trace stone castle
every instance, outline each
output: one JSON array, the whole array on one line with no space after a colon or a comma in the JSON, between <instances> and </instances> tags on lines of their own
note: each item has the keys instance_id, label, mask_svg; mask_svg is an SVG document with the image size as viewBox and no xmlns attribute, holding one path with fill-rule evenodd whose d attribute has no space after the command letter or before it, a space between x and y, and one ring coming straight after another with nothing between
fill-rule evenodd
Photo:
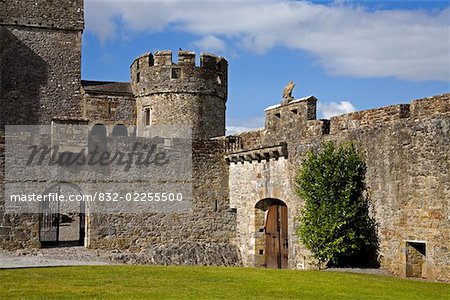
<instances>
[{"instance_id":1,"label":"stone castle","mask_svg":"<svg viewBox=\"0 0 450 300\"><path fill-rule=\"evenodd\" d=\"M294 179L306 152L326 141L353 141L364 154L367 165L366 183L369 189L380 242L379 260L381 267L397 275L450 282L450 93L402 104L346 114L319 121L316 116L316 98L312 96L282 102L265 110L265 128L225 137L225 115L228 85L227 62L223 57L202 53L197 67L195 52L179 51L177 63L172 60L172 51L160 51L139 56L131 65L131 82L81 81L81 47L84 17L82 0L39 1L8 0L0 2L0 168L1 189L4 190L4 162L5 124L84 124L101 129L107 138L134 136L145 138L150 126L164 124L189 124L192 129L193 202L192 210L175 214L151 214L97 215L81 210L74 239L88 248L125 251L137 262L159 264L191 264L304 269L314 268L310 254L294 234L302 203L296 194ZM42 216L35 214L5 214L4 191L0 197L0 248L11 249L40 247L45 245L42 232Z\"/></svg>"}]
</instances>

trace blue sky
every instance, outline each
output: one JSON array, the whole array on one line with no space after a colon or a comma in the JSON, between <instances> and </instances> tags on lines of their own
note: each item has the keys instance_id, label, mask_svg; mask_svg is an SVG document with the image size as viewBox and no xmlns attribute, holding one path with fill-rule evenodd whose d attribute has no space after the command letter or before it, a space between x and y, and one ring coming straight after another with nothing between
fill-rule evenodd
<instances>
[{"instance_id":1,"label":"blue sky","mask_svg":"<svg viewBox=\"0 0 450 300\"><path fill-rule=\"evenodd\" d=\"M85 0L86 29L83 37L82 70L82 79L117 81L129 81L129 67L134 58L146 52L169 49L175 52L178 48L193 50L199 53L205 51L224 56L229 62L229 97L227 105L227 128L229 132L245 130L263 126L264 108L280 102L283 88L291 79L297 84L292 95L297 98L314 94L319 100L318 117L327 117L348 112L407 102L414 99L450 92L450 1L344 1L232 0L226 1L204 0L189 1L175 0L164 1L148 0Z\"/></svg>"}]
</instances>

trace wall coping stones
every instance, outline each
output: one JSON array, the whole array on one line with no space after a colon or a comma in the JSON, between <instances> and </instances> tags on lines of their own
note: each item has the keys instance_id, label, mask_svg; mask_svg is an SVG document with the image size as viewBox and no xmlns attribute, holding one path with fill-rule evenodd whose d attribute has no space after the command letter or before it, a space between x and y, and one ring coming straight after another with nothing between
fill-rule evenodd
<instances>
[{"instance_id":1,"label":"wall coping stones","mask_svg":"<svg viewBox=\"0 0 450 300\"><path fill-rule=\"evenodd\" d=\"M309 96L308 96L296 99L287 103L288 104L278 104L267 107L264 111L266 111L278 108L282 106L289 105L295 103L301 102L303 101L315 99L317 102L317 98L311 95Z\"/></svg>"}]
</instances>

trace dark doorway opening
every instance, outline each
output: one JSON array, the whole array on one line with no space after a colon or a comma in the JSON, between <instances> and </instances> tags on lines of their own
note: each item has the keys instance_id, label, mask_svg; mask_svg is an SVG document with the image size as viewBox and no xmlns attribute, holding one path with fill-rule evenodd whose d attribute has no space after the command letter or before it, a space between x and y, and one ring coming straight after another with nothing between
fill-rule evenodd
<instances>
[{"instance_id":1,"label":"dark doorway opening","mask_svg":"<svg viewBox=\"0 0 450 300\"><path fill-rule=\"evenodd\" d=\"M406 277L424 278L425 276L426 249L426 242L406 242Z\"/></svg>"},{"instance_id":2,"label":"dark doorway opening","mask_svg":"<svg viewBox=\"0 0 450 300\"><path fill-rule=\"evenodd\" d=\"M65 200L70 197L74 197L82 200L83 194L79 187L70 183L58 183L49 188L44 191L43 195L47 195L47 200L41 202L39 238L40 236L41 247L59 247L80 246L84 245L85 231L85 208L84 201L54 201L63 196Z\"/></svg>"}]
</instances>

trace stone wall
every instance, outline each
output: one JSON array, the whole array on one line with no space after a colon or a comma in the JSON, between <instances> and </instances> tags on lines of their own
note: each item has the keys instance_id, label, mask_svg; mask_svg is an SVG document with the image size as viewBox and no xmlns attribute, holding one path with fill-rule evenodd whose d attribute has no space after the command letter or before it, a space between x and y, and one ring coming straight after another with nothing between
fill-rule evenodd
<instances>
[{"instance_id":1,"label":"stone wall","mask_svg":"<svg viewBox=\"0 0 450 300\"><path fill-rule=\"evenodd\" d=\"M202 136L215 137L224 135L225 127L225 101L217 97L209 95L200 95L184 93L169 93L165 94L154 94L150 96L138 97L136 102L137 120L138 136L147 136L147 130L150 125L191 125L195 137ZM145 109L151 109L151 121L149 125L145 125Z\"/></svg>"},{"instance_id":2,"label":"stone wall","mask_svg":"<svg viewBox=\"0 0 450 300\"><path fill-rule=\"evenodd\" d=\"M61 0L56 6L54 1L47 0L41 1L14 0L0 2L0 135L3 136L4 126L25 124L29 125L44 124L49 124L53 118L62 116L81 117L80 99L81 49L81 39L84 26L83 11L83 1ZM9 248L32 247L39 246L39 237L37 215L4 215L4 159L0 163L1 182L0 201L0 247ZM3 146L4 138L0 143L0 156L4 157Z\"/></svg>"},{"instance_id":3,"label":"stone wall","mask_svg":"<svg viewBox=\"0 0 450 300\"><path fill-rule=\"evenodd\" d=\"M450 110L450 101L448 100L449 96L448 94L439 95L422 99L418 99L411 102L411 118L432 118L439 115L443 114L447 114Z\"/></svg>"},{"instance_id":4,"label":"stone wall","mask_svg":"<svg viewBox=\"0 0 450 300\"><path fill-rule=\"evenodd\" d=\"M8 26L0 25L0 32L1 46L0 71L2 80L1 87L1 127L5 124L49 124L52 117L64 115L74 117L81 116L80 99L81 37L81 31L38 28L19 26Z\"/></svg>"},{"instance_id":5,"label":"stone wall","mask_svg":"<svg viewBox=\"0 0 450 300\"><path fill-rule=\"evenodd\" d=\"M422 242L426 244L426 256L422 274L424 278L445 281L450 281L450 207L450 179L448 170L450 166L450 93L413 101L408 104L352 113L325 120L311 120L308 116L308 102L313 101L310 97L285 105L271 107L266 110L266 129L239 134L243 146L241 150L229 152L226 157L230 165L230 204L237 208L237 220L239 245L244 265L255 266L255 243L258 239L255 230L255 204L266 197L281 199L287 204L289 211L289 229L290 235L296 228L295 220L303 201L296 196L294 179L307 151L318 148L323 141L353 141L365 156L368 167L366 181L373 205L373 213L379 225L380 251L380 263L383 268L397 275L406 276L406 247L409 242ZM294 237L290 237L289 268L312 268L310 255ZM275 148L284 142L288 151L283 158L273 154ZM299 106L296 112L303 116L295 121L294 106Z\"/></svg>"},{"instance_id":6,"label":"stone wall","mask_svg":"<svg viewBox=\"0 0 450 300\"><path fill-rule=\"evenodd\" d=\"M0 131L0 249L5 249L12 250L26 248L39 247L39 235L38 216L31 214L23 214L19 215L15 214L5 214L5 198L4 200L5 192L5 141L4 132Z\"/></svg>"},{"instance_id":7,"label":"stone wall","mask_svg":"<svg viewBox=\"0 0 450 300\"><path fill-rule=\"evenodd\" d=\"M14 0L0 2L0 76L1 80L0 91L0 97L2 109L0 113L1 127L7 124L49 124L52 118L62 114L73 117L79 117L81 113L80 106L81 34L84 26L83 11L83 0L75 1L63 0L56 6L53 1L30 1Z\"/></svg>"},{"instance_id":8,"label":"stone wall","mask_svg":"<svg viewBox=\"0 0 450 300\"><path fill-rule=\"evenodd\" d=\"M413 119L395 123L379 128L375 128L355 130L339 138L353 140L365 154L368 167L366 180L374 206L374 211L379 227L381 266L397 275L405 276L406 268L405 261L406 241L423 241L426 245L426 267L423 276L429 279L450 280L450 218L450 177L448 171L450 167L450 117L448 113L428 119Z\"/></svg>"},{"instance_id":9,"label":"stone wall","mask_svg":"<svg viewBox=\"0 0 450 300\"><path fill-rule=\"evenodd\" d=\"M192 206L185 209L172 212L161 212L136 209L121 213L109 213L104 211L111 207L104 203L86 203L86 229L85 246L96 249L107 249L120 254L119 260L127 262L157 264L192 264L234 266L241 264L235 243L236 222L235 214L229 207L228 180L228 164L223 160L224 148L223 140L195 140L193 145L192 162L192 176L184 177L170 178L171 182L181 179L181 183L192 187ZM153 185L143 186L142 182L149 179L140 170L132 169L125 174L117 171L123 169L123 165L109 164L102 168L98 167L94 169L82 168L70 183L81 189L81 194L92 195L96 192L110 193L143 192L156 192ZM5 215L2 220L0 247L10 249L40 247L38 214ZM71 145L74 141L76 146L91 148L85 138L83 143L78 138L85 137L84 131L67 131L63 126L59 131L55 126L45 137L41 132L38 137L49 140L51 136L62 145ZM127 153L134 142L145 143L149 140L145 138L107 136L105 143L108 151L115 154L117 150ZM19 162L28 158L26 147L15 147L21 150L13 160ZM45 191L50 183L44 182L40 184L34 182L31 186L34 192ZM43 166L37 166L28 172L42 171ZM175 190L165 189L158 192L178 192ZM22 138L27 141L30 137L24 134ZM83 124L87 123L87 119L79 119ZM164 143L159 143L159 147L165 147ZM62 123L71 121L63 118ZM69 132L69 139L65 138ZM80 209L72 206L71 209ZM186 155L182 150L181 155Z\"/></svg>"},{"instance_id":10,"label":"stone wall","mask_svg":"<svg viewBox=\"0 0 450 300\"><path fill-rule=\"evenodd\" d=\"M22 25L30 27L71 30L82 31L84 27L84 0L58 0L57 6L54 0L41 0L37 1L33 0L9 0L0 2L0 24L15 25Z\"/></svg>"},{"instance_id":11,"label":"stone wall","mask_svg":"<svg viewBox=\"0 0 450 300\"><path fill-rule=\"evenodd\" d=\"M266 115L265 130L263 137L264 144L269 145L275 141L292 140L301 140L308 138L320 137L324 132L325 126L323 125L324 121L316 120L316 105L317 99L312 96L307 97L295 100L283 105L277 105L269 107L265 111Z\"/></svg>"},{"instance_id":12,"label":"stone wall","mask_svg":"<svg viewBox=\"0 0 450 300\"><path fill-rule=\"evenodd\" d=\"M250 161L230 163L230 206L237 209L237 244L241 253L243 265L249 267L260 267L264 260L258 252L263 245L261 240L265 234L259 230L262 224L254 223L262 220L257 215L263 212L255 207L261 200L270 199L278 199L284 202L288 208L288 214L289 252L288 256L289 268L294 269L311 269L311 262L309 256L309 252L299 243L294 231L298 224L297 219L301 207L301 203L296 197L293 179L293 174L292 165L287 158L282 157L277 160L276 159L264 160L260 162L254 161Z\"/></svg>"},{"instance_id":13,"label":"stone wall","mask_svg":"<svg viewBox=\"0 0 450 300\"><path fill-rule=\"evenodd\" d=\"M229 210L228 183L227 176L228 166L223 159L224 150L222 140L196 140L193 145L192 209L184 212L170 213L114 214L91 214L87 225L88 229L89 248L114 250L125 253L122 260L154 264L190 264L235 266L241 264L237 249L234 243L236 228L235 212Z\"/></svg>"},{"instance_id":14,"label":"stone wall","mask_svg":"<svg viewBox=\"0 0 450 300\"><path fill-rule=\"evenodd\" d=\"M132 126L136 125L136 102L131 90L129 83L114 83L83 81L82 98L82 103L83 117L88 118L92 124L114 125L121 124L128 126Z\"/></svg>"},{"instance_id":15,"label":"stone wall","mask_svg":"<svg viewBox=\"0 0 450 300\"><path fill-rule=\"evenodd\" d=\"M356 112L351 113L331 118L331 122L330 134L335 134L343 130L350 130L365 127L370 127L385 126L387 123L404 118L408 118L410 115L410 104L401 104L397 105L390 106L374 109Z\"/></svg>"}]
</instances>

